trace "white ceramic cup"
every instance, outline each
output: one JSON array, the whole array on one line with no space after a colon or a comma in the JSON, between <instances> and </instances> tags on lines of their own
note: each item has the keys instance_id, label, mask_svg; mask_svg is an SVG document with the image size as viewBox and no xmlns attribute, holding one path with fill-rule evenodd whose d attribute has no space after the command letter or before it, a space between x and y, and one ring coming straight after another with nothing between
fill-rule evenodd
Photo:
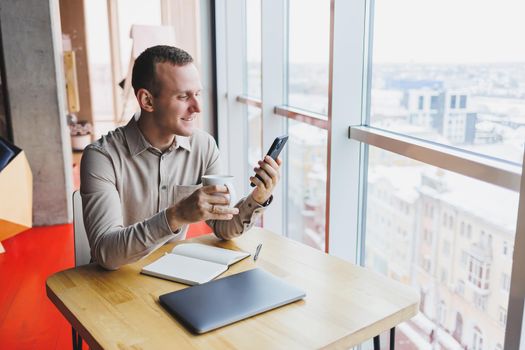
<instances>
[{"instance_id":1,"label":"white ceramic cup","mask_svg":"<svg viewBox=\"0 0 525 350\"><path fill-rule=\"evenodd\" d=\"M201 181L203 186L218 185L225 185L228 189L230 200L229 207L233 207L237 202L237 198L234 186L234 176L228 175L203 175Z\"/></svg>"}]
</instances>

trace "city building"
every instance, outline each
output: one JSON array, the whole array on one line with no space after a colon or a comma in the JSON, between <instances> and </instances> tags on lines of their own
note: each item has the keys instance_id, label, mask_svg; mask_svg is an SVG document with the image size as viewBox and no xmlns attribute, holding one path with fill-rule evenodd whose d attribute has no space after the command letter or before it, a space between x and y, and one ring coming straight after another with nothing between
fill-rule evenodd
<instances>
[{"instance_id":1,"label":"city building","mask_svg":"<svg viewBox=\"0 0 525 350\"><path fill-rule=\"evenodd\" d=\"M484 184L453 173L412 165L387 167L379 165L370 169L368 199L366 265L390 277L418 287L421 294L420 307L422 314L406 325L413 330L404 334L412 335L414 344L427 343L431 346L430 332L434 330L435 340L443 349L475 348L474 342L482 343L490 349L502 348L506 323L508 294L510 289L510 280L514 234L515 213L511 209L517 205L518 197L516 193L499 187ZM501 205L487 209L486 201L490 198ZM478 193L482 193L489 198L479 198Z\"/></svg>"}]
</instances>

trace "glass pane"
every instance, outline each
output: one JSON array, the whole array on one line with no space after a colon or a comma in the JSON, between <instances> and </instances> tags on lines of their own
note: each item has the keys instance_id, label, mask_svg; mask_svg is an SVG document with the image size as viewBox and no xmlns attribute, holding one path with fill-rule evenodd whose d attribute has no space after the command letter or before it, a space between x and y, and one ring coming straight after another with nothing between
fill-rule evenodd
<instances>
[{"instance_id":1,"label":"glass pane","mask_svg":"<svg viewBox=\"0 0 525 350\"><path fill-rule=\"evenodd\" d=\"M325 225L327 158L327 131L307 124L289 120L288 125L289 135L288 146L288 195L287 202L288 208L287 231L288 237L307 244L321 250L325 250Z\"/></svg>"},{"instance_id":2,"label":"glass pane","mask_svg":"<svg viewBox=\"0 0 525 350\"><path fill-rule=\"evenodd\" d=\"M420 313L411 320L397 327L401 349L430 348L457 349L463 348L477 349L482 342L485 349L493 349L504 343L504 339L518 203L518 193L421 163L374 147L370 146L366 208L365 265L389 277L416 288L421 296Z\"/></svg>"},{"instance_id":3,"label":"glass pane","mask_svg":"<svg viewBox=\"0 0 525 350\"><path fill-rule=\"evenodd\" d=\"M248 125L248 140L249 144L248 149L248 166L249 176L253 176L253 168L257 166L257 162L262 159L262 122L261 109L248 105L247 107Z\"/></svg>"},{"instance_id":4,"label":"glass pane","mask_svg":"<svg viewBox=\"0 0 525 350\"><path fill-rule=\"evenodd\" d=\"M525 2L518 0L457 1L449 0L400 0L396 1L376 0L374 16L373 63L370 124L376 126L451 145L522 164L525 135L525 45L521 45L525 24L521 16L525 11Z\"/></svg>"},{"instance_id":5,"label":"glass pane","mask_svg":"<svg viewBox=\"0 0 525 350\"><path fill-rule=\"evenodd\" d=\"M262 159L262 118L261 111L259 108L247 105L246 107L248 123L247 121L248 143L248 162L246 178L248 178L254 174L253 168L257 166L257 162ZM257 226L262 227L262 217L254 224ZM251 190L251 186L249 189Z\"/></svg>"},{"instance_id":6,"label":"glass pane","mask_svg":"<svg viewBox=\"0 0 525 350\"><path fill-rule=\"evenodd\" d=\"M246 66L247 72L246 76L247 78L246 94L256 98L261 99L261 0L246 0L246 56L247 62Z\"/></svg>"},{"instance_id":7,"label":"glass pane","mask_svg":"<svg viewBox=\"0 0 525 350\"><path fill-rule=\"evenodd\" d=\"M289 46L288 69L288 105L326 115L328 111L328 84L329 62L330 16L330 0L289 0Z\"/></svg>"}]
</instances>

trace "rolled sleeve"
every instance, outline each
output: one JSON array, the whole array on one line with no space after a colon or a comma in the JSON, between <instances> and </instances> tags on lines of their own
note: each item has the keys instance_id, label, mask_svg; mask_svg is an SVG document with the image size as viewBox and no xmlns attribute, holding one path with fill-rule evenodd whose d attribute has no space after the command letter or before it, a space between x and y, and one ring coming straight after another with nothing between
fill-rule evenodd
<instances>
[{"instance_id":1,"label":"rolled sleeve","mask_svg":"<svg viewBox=\"0 0 525 350\"><path fill-rule=\"evenodd\" d=\"M211 220L207 222L213 229L216 236L225 240L229 240L238 237L253 227L256 221L262 214L271 201L272 197L271 198L265 207L254 200L251 194L237 203L236 207L239 209L239 214L234 216L234 218L230 220Z\"/></svg>"}]
</instances>

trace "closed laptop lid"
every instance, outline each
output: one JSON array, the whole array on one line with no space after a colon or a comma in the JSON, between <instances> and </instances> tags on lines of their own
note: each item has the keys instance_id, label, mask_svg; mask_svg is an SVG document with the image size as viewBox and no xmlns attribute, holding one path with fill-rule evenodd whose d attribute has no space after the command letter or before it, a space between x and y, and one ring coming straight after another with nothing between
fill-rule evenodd
<instances>
[{"instance_id":1,"label":"closed laptop lid","mask_svg":"<svg viewBox=\"0 0 525 350\"><path fill-rule=\"evenodd\" d=\"M305 292L261 269L257 268L206 283L159 296L160 303L176 318L194 333L203 333L287 304L305 298Z\"/></svg>"}]
</instances>

